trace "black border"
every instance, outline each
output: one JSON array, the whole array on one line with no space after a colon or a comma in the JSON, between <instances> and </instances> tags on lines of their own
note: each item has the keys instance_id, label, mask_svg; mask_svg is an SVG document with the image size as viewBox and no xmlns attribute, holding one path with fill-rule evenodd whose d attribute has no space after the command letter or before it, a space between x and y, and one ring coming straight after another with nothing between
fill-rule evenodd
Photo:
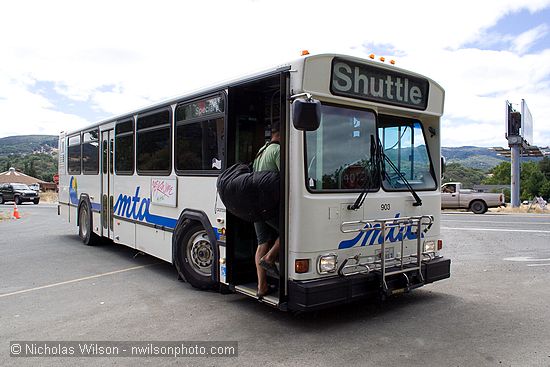
<instances>
[{"instance_id":1,"label":"black border","mask_svg":"<svg viewBox=\"0 0 550 367\"><path fill-rule=\"evenodd\" d=\"M173 112L170 105L153 110L141 114L137 114L135 120L135 165L136 171L138 176L167 176L171 175L172 171L172 160L173 151L172 147L173 135ZM168 170L140 170L138 166L137 151L139 140L139 131L137 127L137 123L140 117L145 117L162 112L165 111L169 111L168 123L167 127L169 128L169 137L168 141L170 154L169 155L169 166ZM160 125L143 129L146 132L157 130L164 129L166 128L166 124Z\"/></svg>"},{"instance_id":2,"label":"black border","mask_svg":"<svg viewBox=\"0 0 550 367\"><path fill-rule=\"evenodd\" d=\"M66 150L67 164L67 175L81 175L82 173L82 146L81 148L82 142L82 131L79 132L66 137L67 138ZM77 144L69 145L70 138L77 136L79 136L79 143L78 145L80 149L80 159L79 170L78 172L70 170L70 165L69 148L72 146L76 146Z\"/></svg>"},{"instance_id":3,"label":"black border","mask_svg":"<svg viewBox=\"0 0 550 367\"><path fill-rule=\"evenodd\" d=\"M173 134L174 148L174 170L177 176L196 176L217 177L225 170L227 157L227 146L226 142L227 136L227 124L228 104L227 94L224 90L223 90L187 100L178 102L174 109L174 130ZM177 150L178 146L177 139L177 127L183 125L190 124L220 118L224 118L224 138L223 142L224 146L224 157L222 157L222 167L218 170L178 170L178 158ZM218 96L222 97L224 102L224 111L220 113L217 113L206 116L186 120L176 121L176 111L179 106L190 104L199 101L211 98Z\"/></svg>"},{"instance_id":4,"label":"black border","mask_svg":"<svg viewBox=\"0 0 550 367\"><path fill-rule=\"evenodd\" d=\"M114 174L122 176L130 176L134 174L136 167L136 134L136 120L134 116L130 116L130 117L123 119L115 121L114 132ZM121 138L127 136L131 134L132 136L132 171L122 171L117 170L117 157L116 153L117 147L117 137L120 136L116 133L116 129L119 124L127 123L128 122L132 123L132 132L125 132L120 134Z\"/></svg>"},{"instance_id":5,"label":"black border","mask_svg":"<svg viewBox=\"0 0 550 367\"><path fill-rule=\"evenodd\" d=\"M86 130L82 131L81 142L81 171L83 175L98 175L100 172L100 153L102 145L101 137L99 128L95 128L95 129ZM83 153L82 155L83 149L83 145L88 143L83 141L83 135L90 132L95 131L93 130L97 131L97 141L98 145L97 150L97 161L96 170L92 171L88 171L84 169L83 162Z\"/></svg>"},{"instance_id":6,"label":"black border","mask_svg":"<svg viewBox=\"0 0 550 367\"><path fill-rule=\"evenodd\" d=\"M360 193L363 189L333 189L311 190L308 184L307 171L308 164L307 163L307 142L306 133L308 132L303 132L304 155L304 184L308 192L312 194L323 194L346 193ZM375 119L375 129L376 139L378 139L378 114L373 110L369 108L360 107L354 106L350 106L341 104L333 103L322 103L322 107L324 105L342 108L354 109L355 110L373 112ZM379 192L381 187L381 179L379 179L377 187L374 189L370 189L366 192Z\"/></svg>"}]
</instances>

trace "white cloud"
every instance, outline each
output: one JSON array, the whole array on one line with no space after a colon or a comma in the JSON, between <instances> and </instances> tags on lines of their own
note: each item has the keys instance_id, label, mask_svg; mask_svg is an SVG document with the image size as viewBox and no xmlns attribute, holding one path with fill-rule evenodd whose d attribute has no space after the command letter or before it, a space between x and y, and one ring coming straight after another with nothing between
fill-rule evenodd
<instances>
[{"instance_id":1,"label":"white cloud","mask_svg":"<svg viewBox=\"0 0 550 367\"><path fill-rule=\"evenodd\" d=\"M513 51L518 52L516 53L522 54L528 51L533 45L536 41L545 36L548 32L548 27L545 23L538 26L520 34L513 41Z\"/></svg>"},{"instance_id":2,"label":"white cloud","mask_svg":"<svg viewBox=\"0 0 550 367\"><path fill-rule=\"evenodd\" d=\"M36 81L51 81L59 94L108 115L117 114L218 81L297 58L301 49L308 49L312 52L339 52L363 56L373 51L361 45L382 46L397 55L398 65L424 74L439 82L447 91L445 127L471 120L496 136L501 136L504 100L527 100L535 118L535 136L550 135L541 120L550 114L548 100L550 89L545 81L550 77L550 51L528 55L531 46L547 32L546 26L536 27L510 40L520 52L462 49L463 45L478 41L500 18L523 9L535 12L549 5L549 0L516 1L512 0L468 1L453 4L434 0L419 2L402 1L372 2L342 0L337 2L257 1L236 0L232 1L114 1L98 0L91 3L68 1L46 2L42 1L10 2L3 5L3 14L11 14L0 23L0 33L7 36L0 38L0 136L42 131L55 133L87 124L85 117L73 115L64 105L55 105L33 90ZM454 134L443 134L445 145L470 145L467 133L460 139Z\"/></svg>"}]
</instances>

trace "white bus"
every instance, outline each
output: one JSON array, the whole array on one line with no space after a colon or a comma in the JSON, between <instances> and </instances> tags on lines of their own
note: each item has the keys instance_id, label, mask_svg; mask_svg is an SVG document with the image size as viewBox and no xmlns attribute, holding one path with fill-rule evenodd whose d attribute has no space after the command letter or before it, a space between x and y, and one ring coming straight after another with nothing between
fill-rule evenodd
<instances>
[{"instance_id":1,"label":"white bus","mask_svg":"<svg viewBox=\"0 0 550 367\"><path fill-rule=\"evenodd\" d=\"M444 91L437 83L423 76L381 62L331 54L307 56L267 71L215 86L105 120L80 130L60 133L59 141L59 214L79 229L79 235L85 244L92 245L103 237L171 263L176 267L179 276L197 288L238 292L284 310L314 310L363 298L405 292L450 276L450 260L441 256L440 219L440 119L443 112ZM280 123L281 177L279 219L280 231L279 276L268 279L277 292L262 298L256 296L257 279L254 256L257 245L253 225L227 212L217 193L216 182L220 172L238 162L251 162L259 148L270 138L270 125Z\"/></svg>"}]
</instances>

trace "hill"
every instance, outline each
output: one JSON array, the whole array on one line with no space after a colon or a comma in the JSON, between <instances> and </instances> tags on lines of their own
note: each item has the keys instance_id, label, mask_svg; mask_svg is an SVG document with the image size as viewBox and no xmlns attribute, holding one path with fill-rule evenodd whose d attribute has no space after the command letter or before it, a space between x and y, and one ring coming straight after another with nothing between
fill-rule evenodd
<instances>
[{"instance_id":1,"label":"hill","mask_svg":"<svg viewBox=\"0 0 550 367\"><path fill-rule=\"evenodd\" d=\"M458 163L466 167L480 169L486 171L505 161L509 161L509 159L498 155L494 151L483 147L466 146L462 147L441 147L441 153L446 159L448 163Z\"/></svg>"},{"instance_id":2,"label":"hill","mask_svg":"<svg viewBox=\"0 0 550 367\"><path fill-rule=\"evenodd\" d=\"M57 151L58 143L58 137L54 135L22 135L20 136L13 136L0 138L0 157L11 155L24 155L36 153L40 153L51 154Z\"/></svg>"},{"instance_id":3,"label":"hill","mask_svg":"<svg viewBox=\"0 0 550 367\"><path fill-rule=\"evenodd\" d=\"M20 136L13 136L0 138L0 172L5 171L12 167L29 175L48 182L52 181L54 175L57 171L57 157L58 137L53 135L24 135Z\"/></svg>"}]
</instances>

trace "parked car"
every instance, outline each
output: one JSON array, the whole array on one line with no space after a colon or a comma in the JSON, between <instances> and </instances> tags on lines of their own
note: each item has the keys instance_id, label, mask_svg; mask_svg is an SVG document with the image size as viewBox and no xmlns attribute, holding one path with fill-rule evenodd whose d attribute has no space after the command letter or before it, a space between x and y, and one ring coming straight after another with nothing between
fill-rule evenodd
<instances>
[{"instance_id":1,"label":"parked car","mask_svg":"<svg viewBox=\"0 0 550 367\"><path fill-rule=\"evenodd\" d=\"M470 189L463 189L461 182L453 182L442 185L441 190L441 205L442 209L467 209L477 214L484 214L489 208L505 206L504 199L504 195L501 193L486 193L480 192Z\"/></svg>"},{"instance_id":2,"label":"parked car","mask_svg":"<svg viewBox=\"0 0 550 367\"><path fill-rule=\"evenodd\" d=\"M29 188L37 192L41 191L40 190L40 185L37 183L32 184L28 185Z\"/></svg>"},{"instance_id":3,"label":"parked car","mask_svg":"<svg viewBox=\"0 0 550 367\"><path fill-rule=\"evenodd\" d=\"M34 204L38 204L40 199L39 194L35 191L29 188L27 185L18 183L6 183L4 184L0 184L0 204L12 201L18 204L25 202L33 202Z\"/></svg>"}]
</instances>

